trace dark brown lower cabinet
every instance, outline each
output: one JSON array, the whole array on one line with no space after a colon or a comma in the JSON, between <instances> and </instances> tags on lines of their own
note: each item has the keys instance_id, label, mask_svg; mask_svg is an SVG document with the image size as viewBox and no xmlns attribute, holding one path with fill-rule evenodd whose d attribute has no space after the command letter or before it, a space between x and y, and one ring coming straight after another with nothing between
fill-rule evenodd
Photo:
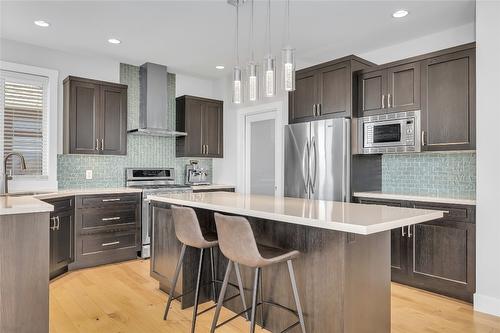
<instances>
[{"instance_id":1,"label":"dark brown lower cabinet","mask_svg":"<svg viewBox=\"0 0 500 333\"><path fill-rule=\"evenodd\" d=\"M110 194L75 196L75 261L69 269L88 267L136 258L141 244L141 193L128 193L124 194Z\"/></svg>"},{"instance_id":2,"label":"dark brown lower cabinet","mask_svg":"<svg viewBox=\"0 0 500 333\"><path fill-rule=\"evenodd\" d=\"M74 261L74 197L68 197L51 200L44 200L54 206L54 211L50 214L49 229L50 244L49 263L49 275L51 279L60 275L68 271L68 265Z\"/></svg>"},{"instance_id":3,"label":"dark brown lower cabinet","mask_svg":"<svg viewBox=\"0 0 500 333\"><path fill-rule=\"evenodd\" d=\"M457 205L447 204L358 198L357 202L361 203L425 209L432 209L448 211L443 218L402 228L391 230L391 273L392 281L412 286L466 301L471 303L475 289L475 206Z\"/></svg>"}]
</instances>

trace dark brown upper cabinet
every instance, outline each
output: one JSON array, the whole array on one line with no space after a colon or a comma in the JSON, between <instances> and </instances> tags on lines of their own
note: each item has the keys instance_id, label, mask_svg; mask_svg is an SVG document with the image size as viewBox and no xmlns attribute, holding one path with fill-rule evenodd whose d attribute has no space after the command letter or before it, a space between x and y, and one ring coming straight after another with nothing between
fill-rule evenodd
<instances>
[{"instance_id":1,"label":"dark brown upper cabinet","mask_svg":"<svg viewBox=\"0 0 500 333\"><path fill-rule=\"evenodd\" d=\"M356 78L353 74L354 71L360 70L372 66L373 64L355 56L349 56L298 71L296 75L296 90L289 93L289 123L295 123L337 117L351 117L354 109L356 110L357 102L355 96L357 90L352 88L356 86Z\"/></svg>"},{"instance_id":2,"label":"dark brown upper cabinet","mask_svg":"<svg viewBox=\"0 0 500 333\"><path fill-rule=\"evenodd\" d=\"M422 138L422 149L428 151L453 150L471 150L475 149L475 59L475 49L469 49L438 56L423 61L422 68Z\"/></svg>"},{"instance_id":3,"label":"dark brown upper cabinet","mask_svg":"<svg viewBox=\"0 0 500 333\"><path fill-rule=\"evenodd\" d=\"M223 158L223 103L222 101L186 95L176 98L176 131L187 132L187 137L176 137L176 157L202 157Z\"/></svg>"},{"instance_id":4,"label":"dark brown upper cabinet","mask_svg":"<svg viewBox=\"0 0 500 333\"><path fill-rule=\"evenodd\" d=\"M366 116L384 113L416 110L420 109L420 64L417 62L396 66L374 71L364 72L360 75L359 82L359 103L361 116Z\"/></svg>"},{"instance_id":5,"label":"dark brown upper cabinet","mask_svg":"<svg viewBox=\"0 0 500 333\"><path fill-rule=\"evenodd\" d=\"M64 153L77 154L126 155L127 143L127 86L125 85L69 76L64 81Z\"/></svg>"}]
</instances>

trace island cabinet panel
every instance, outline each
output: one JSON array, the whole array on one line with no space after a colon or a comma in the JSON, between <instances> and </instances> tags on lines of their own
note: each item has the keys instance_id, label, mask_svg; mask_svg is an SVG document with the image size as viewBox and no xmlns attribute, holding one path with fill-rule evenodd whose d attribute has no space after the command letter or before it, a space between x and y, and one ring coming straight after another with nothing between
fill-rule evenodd
<instances>
[{"instance_id":1,"label":"island cabinet panel","mask_svg":"<svg viewBox=\"0 0 500 333\"><path fill-rule=\"evenodd\" d=\"M335 60L304 69L298 71L296 75L296 90L289 93L289 123L296 123L336 117L349 117L353 116L353 112L357 107L357 91L355 88L357 79L353 74L355 71L370 67L373 64L355 56L350 56Z\"/></svg>"},{"instance_id":2,"label":"island cabinet panel","mask_svg":"<svg viewBox=\"0 0 500 333\"><path fill-rule=\"evenodd\" d=\"M176 130L182 132L186 132L187 136L176 137L176 157L192 157L223 158L223 101L191 96L181 96L176 99Z\"/></svg>"},{"instance_id":3,"label":"island cabinet panel","mask_svg":"<svg viewBox=\"0 0 500 333\"><path fill-rule=\"evenodd\" d=\"M432 151L437 150L462 149L469 150L475 148L475 49L467 50L443 55L429 59L423 62L422 75L422 89L423 93L422 104L422 130L423 150Z\"/></svg>"},{"instance_id":4,"label":"island cabinet panel","mask_svg":"<svg viewBox=\"0 0 500 333\"><path fill-rule=\"evenodd\" d=\"M357 198L356 201L360 203L446 211L443 218L415 225L401 229L394 229L391 233L391 275L393 281L409 285L463 300L471 302L475 288L475 206L388 200Z\"/></svg>"},{"instance_id":5,"label":"island cabinet panel","mask_svg":"<svg viewBox=\"0 0 500 333\"><path fill-rule=\"evenodd\" d=\"M141 244L141 226L140 222L141 212L141 193L123 193L121 194L83 195L75 197L75 260L69 268L74 269L127 260L136 258Z\"/></svg>"},{"instance_id":6,"label":"island cabinet panel","mask_svg":"<svg viewBox=\"0 0 500 333\"><path fill-rule=\"evenodd\" d=\"M0 333L23 333L28 332L49 333L49 260L50 256L49 245L49 212L43 212L0 216L0 286L1 290L0 301Z\"/></svg>"},{"instance_id":7,"label":"island cabinet panel","mask_svg":"<svg viewBox=\"0 0 500 333\"><path fill-rule=\"evenodd\" d=\"M100 81L77 77L69 76L64 81L64 153L73 154L126 155L127 141L127 85Z\"/></svg>"},{"instance_id":8,"label":"island cabinet panel","mask_svg":"<svg viewBox=\"0 0 500 333\"><path fill-rule=\"evenodd\" d=\"M68 265L74 261L74 208L74 197L67 197L65 198L61 198L49 200L43 200L54 206L54 211L50 213L49 229L50 241L50 250L49 273L51 279L68 271Z\"/></svg>"}]
</instances>

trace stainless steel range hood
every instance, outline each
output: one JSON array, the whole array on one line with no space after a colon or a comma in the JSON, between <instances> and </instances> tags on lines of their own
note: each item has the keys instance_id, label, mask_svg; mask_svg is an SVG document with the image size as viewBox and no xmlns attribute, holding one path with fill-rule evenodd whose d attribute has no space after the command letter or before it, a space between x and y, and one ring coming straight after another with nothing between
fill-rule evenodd
<instances>
[{"instance_id":1,"label":"stainless steel range hood","mask_svg":"<svg viewBox=\"0 0 500 333\"><path fill-rule=\"evenodd\" d=\"M178 132L173 129L176 124L168 124L168 116L167 112L174 112L174 110L168 110L167 74L167 67L165 66L152 63L145 63L140 68L140 99L139 122L139 128L127 131L130 133L155 136L175 137L180 136L187 136L186 132Z\"/></svg>"}]
</instances>

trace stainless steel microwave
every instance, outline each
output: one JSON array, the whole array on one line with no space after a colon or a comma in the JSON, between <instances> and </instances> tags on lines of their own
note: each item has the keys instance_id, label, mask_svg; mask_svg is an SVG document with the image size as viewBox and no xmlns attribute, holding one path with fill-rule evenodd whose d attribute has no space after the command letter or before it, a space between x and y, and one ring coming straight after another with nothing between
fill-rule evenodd
<instances>
[{"instance_id":1,"label":"stainless steel microwave","mask_svg":"<svg viewBox=\"0 0 500 333\"><path fill-rule=\"evenodd\" d=\"M421 127L420 111L410 111L406 112L402 112L378 115L359 118L357 122L358 151L361 154L401 153L416 152L421 152L421 143L420 139Z\"/></svg>"}]
</instances>

